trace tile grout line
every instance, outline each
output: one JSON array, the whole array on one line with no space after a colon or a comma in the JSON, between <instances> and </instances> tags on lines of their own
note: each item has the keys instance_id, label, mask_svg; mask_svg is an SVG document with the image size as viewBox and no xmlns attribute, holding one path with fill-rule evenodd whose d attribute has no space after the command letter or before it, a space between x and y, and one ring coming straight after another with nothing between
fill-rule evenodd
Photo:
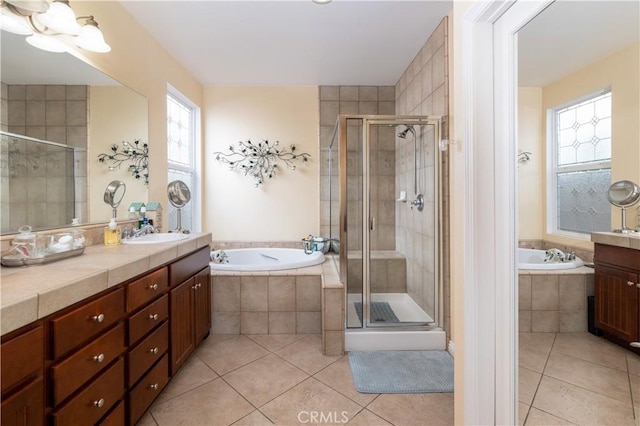
<instances>
[{"instance_id":1,"label":"tile grout line","mask_svg":"<svg viewBox=\"0 0 640 426\"><path fill-rule=\"evenodd\" d=\"M523 422L523 425L526 425L528 419L531 412L531 408L539 409L533 406L540 386L545 375L544 373L547 367L547 365L557 338L558 333L555 333L552 344L551 345L543 367L540 379L533 394L533 396L531 400L531 404Z\"/></svg>"}]
</instances>

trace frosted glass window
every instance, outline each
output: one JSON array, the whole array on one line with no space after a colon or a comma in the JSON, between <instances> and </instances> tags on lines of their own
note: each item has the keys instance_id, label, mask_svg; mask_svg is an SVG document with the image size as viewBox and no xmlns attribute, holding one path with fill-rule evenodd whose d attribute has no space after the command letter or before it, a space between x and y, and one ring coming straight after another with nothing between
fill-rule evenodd
<instances>
[{"instance_id":1,"label":"frosted glass window","mask_svg":"<svg viewBox=\"0 0 640 426\"><path fill-rule=\"evenodd\" d=\"M606 193L610 185L611 173L610 169L559 173L557 177L557 225L558 229L571 232L586 233L609 230L611 221L610 215L611 207L606 197Z\"/></svg>"},{"instance_id":2,"label":"frosted glass window","mask_svg":"<svg viewBox=\"0 0 640 426\"><path fill-rule=\"evenodd\" d=\"M197 202L193 197L196 193L197 177L195 154L196 133L195 135L196 109L190 103L182 99L182 95L170 93L167 96L167 141L168 181L181 180L189 187L192 194L192 200L182 208L181 219L182 228L194 230L195 221L193 204ZM177 210L169 204L168 209L168 220L169 230L177 229Z\"/></svg>"},{"instance_id":3,"label":"frosted glass window","mask_svg":"<svg viewBox=\"0 0 640 426\"><path fill-rule=\"evenodd\" d=\"M551 231L562 231L586 234L596 231L608 231L611 226L611 210L606 194L611 182L611 92L609 89L549 111L549 123L551 130L550 148L554 154L550 167L552 183L549 188L549 202L555 212L550 215L556 217Z\"/></svg>"}]
</instances>

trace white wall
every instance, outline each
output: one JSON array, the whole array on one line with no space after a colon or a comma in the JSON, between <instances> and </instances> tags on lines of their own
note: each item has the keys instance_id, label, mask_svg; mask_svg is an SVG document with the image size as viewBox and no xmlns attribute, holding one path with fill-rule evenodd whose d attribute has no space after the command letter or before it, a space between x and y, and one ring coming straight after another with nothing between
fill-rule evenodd
<instances>
[{"instance_id":1,"label":"white wall","mask_svg":"<svg viewBox=\"0 0 640 426\"><path fill-rule=\"evenodd\" d=\"M530 152L530 161L518 165L517 175L518 179L518 238L522 240L540 240L543 236L543 219L544 215L542 199L544 192L543 186L545 169L545 159L542 147L544 136L542 129L543 114L542 109L542 89L534 87L521 87L518 91L518 150Z\"/></svg>"},{"instance_id":2,"label":"white wall","mask_svg":"<svg viewBox=\"0 0 640 426\"><path fill-rule=\"evenodd\" d=\"M203 230L212 232L214 241L270 242L299 240L309 233L317 234L319 230L319 101L318 87L205 87L203 95L204 125L206 132L203 154L203 179L204 185ZM307 152L312 155L308 163L298 162L295 172L282 167L274 179L267 179L263 185L256 189L254 179L237 171L230 171L227 165L215 160L214 151L229 152L229 146L248 139L255 143L266 139L272 142L278 140L281 146L295 144L297 153Z\"/></svg>"}]
</instances>

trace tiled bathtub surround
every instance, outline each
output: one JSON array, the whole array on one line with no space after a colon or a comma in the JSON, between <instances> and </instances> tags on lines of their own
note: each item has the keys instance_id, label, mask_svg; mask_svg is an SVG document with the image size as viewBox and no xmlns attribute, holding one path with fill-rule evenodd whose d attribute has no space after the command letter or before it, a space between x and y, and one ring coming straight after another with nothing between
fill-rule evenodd
<instances>
[{"instance_id":1,"label":"tiled bathtub surround","mask_svg":"<svg viewBox=\"0 0 640 426\"><path fill-rule=\"evenodd\" d=\"M273 334L322 334L323 350L326 355L341 355L344 350L344 288L339 279L333 256L329 256L322 265L282 271L245 272L212 271L212 334L242 334L250 335Z\"/></svg>"},{"instance_id":2,"label":"tiled bathtub surround","mask_svg":"<svg viewBox=\"0 0 640 426\"><path fill-rule=\"evenodd\" d=\"M582 267L570 270L560 271L519 271L519 332L582 332L587 330L587 296L594 295L594 279L593 268Z\"/></svg>"},{"instance_id":3,"label":"tiled bathtub surround","mask_svg":"<svg viewBox=\"0 0 640 426\"><path fill-rule=\"evenodd\" d=\"M216 275L212 277L213 310L213 333L218 334L312 334L321 332L321 275L297 276L259 276L255 275L233 276Z\"/></svg>"}]
</instances>

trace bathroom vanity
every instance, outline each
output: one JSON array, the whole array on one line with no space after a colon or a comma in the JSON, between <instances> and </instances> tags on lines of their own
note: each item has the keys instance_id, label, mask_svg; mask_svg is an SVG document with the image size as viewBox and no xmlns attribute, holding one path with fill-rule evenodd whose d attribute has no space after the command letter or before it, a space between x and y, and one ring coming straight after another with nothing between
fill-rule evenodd
<instances>
[{"instance_id":1,"label":"bathroom vanity","mask_svg":"<svg viewBox=\"0 0 640 426\"><path fill-rule=\"evenodd\" d=\"M594 256L595 270L595 326L603 331L605 336L610 340L640 354L640 237L623 234L607 233L593 233L592 240L596 243ZM638 342L638 348L634 342Z\"/></svg>"},{"instance_id":2,"label":"bathroom vanity","mask_svg":"<svg viewBox=\"0 0 640 426\"><path fill-rule=\"evenodd\" d=\"M199 234L177 243L150 245L144 248L91 246L87 248L85 255L53 264L19 269L2 268L2 343L0 347L2 359L2 425L18 425L135 424L200 342L208 335L211 324L211 298L209 272L210 235ZM31 314L38 318L28 322Z\"/></svg>"}]
</instances>

